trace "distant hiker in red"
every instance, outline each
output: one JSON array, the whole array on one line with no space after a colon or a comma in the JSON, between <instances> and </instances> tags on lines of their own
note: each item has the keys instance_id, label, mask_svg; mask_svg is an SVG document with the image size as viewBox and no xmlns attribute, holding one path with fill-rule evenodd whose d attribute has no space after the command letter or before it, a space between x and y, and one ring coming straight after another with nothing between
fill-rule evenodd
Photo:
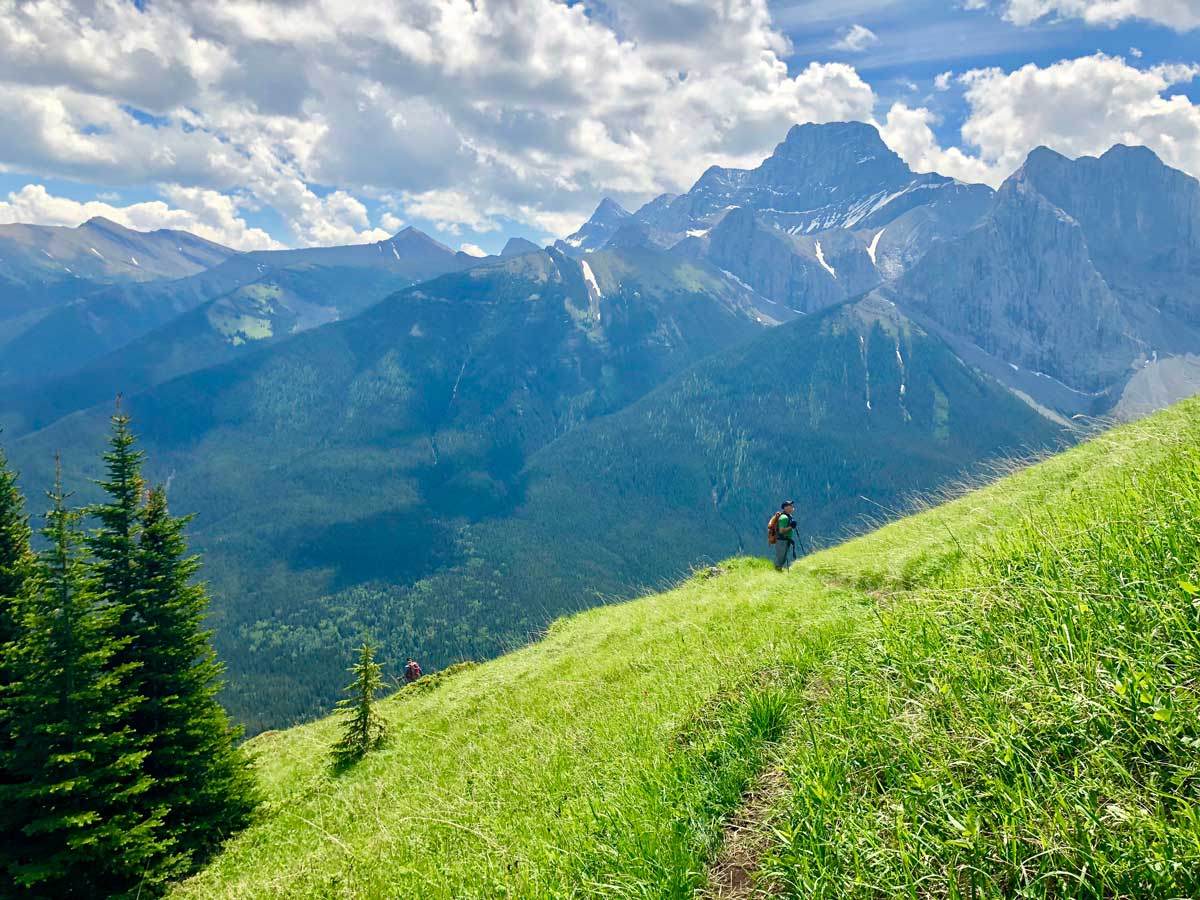
<instances>
[{"instance_id":1,"label":"distant hiker in red","mask_svg":"<svg viewBox=\"0 0 1200 900\"><path fill-rule=\"evenodd\" d=\"M418 663L411 658L408 658L404 669L404 677L406 684L411 683L422 676L422 672Z\"/></svg>"},{"instance_id":2,"label":"distant hiker in red","mask_svg":"<svg viewBox=\"0 0 1200 900\"><path fill-rule=\"evenodd\" d=\"M789 549L795 559L795 537L796 521L794 517L794 502L786 499L781 505L781 510L773 515L768 525L768 542L775 547L775 569L782 572L787 565Z\"/></svg>"}]
</instances>

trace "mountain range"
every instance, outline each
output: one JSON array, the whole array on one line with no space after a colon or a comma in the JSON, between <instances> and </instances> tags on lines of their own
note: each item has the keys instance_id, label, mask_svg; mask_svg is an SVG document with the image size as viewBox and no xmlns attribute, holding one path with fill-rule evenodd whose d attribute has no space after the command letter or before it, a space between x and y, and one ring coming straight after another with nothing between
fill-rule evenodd
<instances>
[{"instance_id":1,"label":"mountain range","mask_svg":"<svg viewBox=\"0 0 1200 900\"><path fill-rule=\"evenodd\" d=\"M112 284L137 283L188 276L207 270L234 255L234 251L186 232L165 229L142 234L97 216L75 228L18 224L0 225L0 347L68 301Z\"/></svg>"},{"instance_id":2,"label":"mountain range","mask_svg":"<svg viewBox=\"0 0 1200 900\"><path fill-rule=\"evenodd\" d=\"M999 190L911 171L867 124L798 125L756 170L710 168L686 194L661 196L632 213L606 199L580 230L545 249L514 239L498 257L468 258L409 228L389 241L353 247L227 255L201 271L111 282L52 303L0 348L0 377L10 380L0 417L28 485L45 485L57 449L85 499L115 392L124 394L157 479L168 481L174 507L198 514L192 535L214 589L216 642L232 676L225 701L253 731L319 712L340 686L345 647L367 630L392 654L417 654L433 666L500 653L558 615L676 577L700 560L761 550L763 522L784 494L799 501L804 542L819 546L1006 456L1058 446L1078 437L1081 417L1142 415L1200 386L1200 184L1141 148L1116 147L1101 157L1072 160L1039 148Z\"/></svg>"}]
</instances>

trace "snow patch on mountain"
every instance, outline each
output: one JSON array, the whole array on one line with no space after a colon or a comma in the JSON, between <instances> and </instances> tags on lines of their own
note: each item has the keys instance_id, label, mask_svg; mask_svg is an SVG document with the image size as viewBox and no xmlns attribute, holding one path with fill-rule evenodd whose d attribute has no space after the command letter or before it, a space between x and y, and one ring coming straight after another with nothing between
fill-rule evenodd
<instances>
[{"instance_id":1,"label":"snow patch on mountain","mask_svg":"<svg viewBox=\"0 0 1200 900\"><path fill-rule=\"evenodd\" d=\"M832 277L837 278L836 270L826 261L820 241L815 241L815 254L819 263Z\"/></svg>"},{"instance_id":2,"label":"snow patch on mountain","mask_svg":"<svg viewBox=\"0 0 1200 900\"><path fill-rule=\"evenodd\" d=\"M867 249L868 254L873 265L877 267L878 266L876 254L880 238L886 229L886 227L880 229L874 236L870 244Z\"/></svg>"},{"instance_id":3,"label":"snow patch on mountain","mask_svg":"<svg viewBox=\"0 0 1200 900\"><path fill-rule=\"evenodd\" d=\"M601 292L596 278L590 266L586 260L581 260L582 273L589 289L589 293L598 299L603 296Z\"/></svg>"}]
</instances>

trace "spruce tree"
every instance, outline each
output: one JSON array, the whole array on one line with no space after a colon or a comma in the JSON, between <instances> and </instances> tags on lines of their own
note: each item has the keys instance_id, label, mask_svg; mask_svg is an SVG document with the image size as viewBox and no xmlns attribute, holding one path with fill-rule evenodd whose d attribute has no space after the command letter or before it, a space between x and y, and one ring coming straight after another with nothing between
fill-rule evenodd
<instances>
[{"instance_id":1,"label":"spruce tree","mask_svg":"<svg viewBox=\"0 0 1200 900\"><path fill-rule=\"evenodd\" d=\"M114 609L99 598L79 550L78 513L68 510L59 475L42 534L48 546L38 562L37 591L23 611L9 657L20 676L9 692L11 766L0 789L0 807L5 811L4 862L10 879L32 897L115 897L137 893L148 896L160 883L156 863L166 851L160 835L163 812L146 801L153 780L142 771L146 755L128 723L136 702L126 686L134 666L114 662L124 647L112 638Z\"/></svg>"},{"instance_id":2,"label":"spruce tree","mask_svg":"<svg viewBox=\"0 0 1200 900\"><path fill-rule=\"evenodd\" d=\"M345 713L342 738L333 748L335 763L347 766L378 746L385 734L385 725L374 707L375 696L382 685L382 669L374 660L376 649L367 639L359 649L359 661L349 670L356 678L346 689L347 697L337 703L337 708Z\"/></svg>"},{"instance_id":3,"label":"spruce tree","mask_svg":"<svg viewBox=\"0 0 1200 900\"><path fill-rule=\"evenodd\" d=\"M136 638L142 629L135 600L138 583L135 562L140 524L140 507L145 484L141 474L144 452L135 449L136 440L129 428L130 419L119 408L112 418L113 431L109 440L110 450L103 455L107 477L97 482L107 495L107 502L93 505L86 511L98 524L88 537L87 544L93 560L92 568L97 590L113 608L116 627L127 657L136 657L138 650Z\"/></svg>"},{"instance_id":4,"label":"spruce tree","mask_svg":"<svg viewBox=\"0 0 1200 900\"><path fill-rule=\"evenodd\" d=\"M15 639L20 599L27 596L30 589L34 560L30 545L31 530L23 499L18 488L16 474L9 469L4 453L0 449L0 689L9 677L5 664L4 646Z\"/></svg>"},{"instance_id":5,"label":"spruce tree","mask_svg":"<svg viewBox=\"0 0 1200 900\"><path fill-rule=\"evenodd\" d=\"M132 719L136 730L151 737L145 770L156 780L151 793L166 809L166 830L192 867L226 837L246 826L255 804L255 786L247 758L234 745L238 736L216 698L222 668L210 643L211 632L201 629L208 601L204 588L193 581L200 563L188 555L183 530L187 520L170 515L164 489L153 490L140 514L140 535L134 566L137 588L132 600L139 628L137 655L143 702Z\"/></svg>"},{"instance_id":6,"label":"spruce tree","mask_svg":"<svg viewBox=\"0 0 1200 900\"><path fill-rule=\"evenodd\" d=\"M34 557L30 547L31 531L23 500L18 488L15 474L9 469L4 454L0 450L0 796L13 788L14 744L11 711L12 699L20 680L16 644L20 635L20 623L27 610L34 588ZM8 873L7 860L9 849L4 841L0 846L0 897L15 894L15 886ZM0 806L0 834L14 834L18 823L7 807Z\"/></svg>"}]
</instances>

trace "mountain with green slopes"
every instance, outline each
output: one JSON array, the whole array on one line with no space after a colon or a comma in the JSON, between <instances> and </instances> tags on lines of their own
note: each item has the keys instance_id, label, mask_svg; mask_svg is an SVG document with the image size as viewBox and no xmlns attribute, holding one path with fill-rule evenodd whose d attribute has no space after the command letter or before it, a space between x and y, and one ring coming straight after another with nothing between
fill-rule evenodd
<instances>
[{"instance_id":1,"label":"mountain with green slopes","mask_svg":"<svg viewBox=\"0 0 1200 900\"><path fill-rule=\"evenodd\" d=\"M321 629L333 626L342 635L370 631L393 656L412 653L440 667L462 658L488 658L518 643L562 612L604 603L680 577L700 561L715 561L736 552L765 552L765 520L785 496L798 501L801 550L834 542L907 508L915 497L951 483L1000 457L1058 446L1071 437L997 384L962 363L945 345L884 302L862 301L787 324L690 367L638 402L565 435L534 454L518 476L522 489L509 508L462 507L452 553L441 565L410 581L386 573L242 627L242 642L303 662L294 674L296 687L335 677L334 661L322 649Z\"/></svg>"},{"instance_id":2,"label":"mountain with green slopes","mask_svg":"<svg viewBox=\"0 0 1200 900\"><path fill-rule=\"evenodd\" d=\"M1196 849L1200 839L1200 703L1193 683L1200 646L1195 610L1200 594L1200 403L1191 400L955 500L807 558L780 575L762 560L741 557L701 571L665 593L560 619L536 643L488 663L410 686L379 704L390 741L345 772L328 763L341 724L334 717L251 740L267 802L260 820L172 896L180 900L412 896L441 900L602 896L664 898L770 895L786 897L1035 896L1174 898L1200 894Z\"/></svg>"},{"instance_id":3,"label":"mountain with green slopes","mask_svg":"<svg viewBox=\"0 0 1200 900\"><path fill-rule=\"evenodd\" d=\"M0 225L0 346L60 306L110 284L137 283L185 277L210 268L235 255L235 251L186 232L166 229L143 234L98 216L75 228L18 224Z\"/></svg>"},{"instance_id":4,"label":"mountain with green slopes","mask_svg":"<svg viewBox=\"0 0 1200 900\"><path fill-rule=\"evenodd\" d=\"M453 251L411 226L390 239L370 244L239 254L188 278L148 284L121 283L90 294L52 312L0 349L0 381L32 383L73 374L202 305L224 299L200 325L196 340L203 344L214 330L231 346L348 317L403 287L476 264L477 259ZM173 347L134 351L130 355L135 361L147 353L196 357L203 349ZM134 381L122 388L128 392L148 386Z\"/></svg>"},{"instance_id":5,"label":"mountain with green slopes","mask_svg":"<svg viewBox=\"0 0 1200 900\"><path fill-rule=\"evenodd\" d=\"M209 555L218 648L231 669L227 703L254 730L318 712L328 704L341 667L332 637L370 628L390 654L417 652L435 665L497 654L560 614L676 576L700 557L718 558L758 543L763 519L785 494L796 494L806 511L804 538L824 543L1003 452L1058 443L1065 433L961 361L888 303L858 302L766 331L756 296L708 265L647 250L596 252L581 262L554 251L522 255L412 287L348 322L327 326L127 399L160 477L171 477L172 503L198 512L195 541ZM69 418L16 444L13 454L29 477L56 447L74 464L104 424L104 409Z\"/></svg>"},{"instance_id":6,"label":"mountain with green slopes","mask_svg":"<svg viewBox=\"0 0 1200 900\"><path fill-rule=\"evenodd\" d=\"M228 363L186 375L125 399L162 479L171 478L172 503L197 511L204 524L196 540L219 561L209 569L221 599L215 606L222 656L236 667L281 666L272 652L246 652L250 632L265 615L283 615L324 594L379 579L406 586L451 564L461 555L458 533L464 522L511 508L522 497L525 462L539 449L595 417L623 409L675 372L771 324L752 293L708 265L649 251L604 252L583 263L551 250L511 257L411 287L356 317L249 351ZM13 453L31 486L43 482L54 447L62 450L69 466L79 466L108 412L106 405L62 420L17 442ZM321 708L323 694L297 700L293 676L280 670L272 677L284 695L266 702L270 723ZM247 692L266 688L247 678Z\"/></svg>"},{"instance_id":7,"label":"mountain with green slopes","mask_svg":"<svg viewBox=\"0 0 1200 900\"><path fill-rule=\"evenodd\" d=\"M75 411L108 402L117 395L134 395L181 375L220 364L260 344L270 342L353 315L411 282L408 277L386 268L313 265L306 263L295 267L270 270L257 279L171 319L167 323L71 373L17 386L0 405L0 423L8 435L19 435L40 429Z\"/></svg>"}]
</instances>

